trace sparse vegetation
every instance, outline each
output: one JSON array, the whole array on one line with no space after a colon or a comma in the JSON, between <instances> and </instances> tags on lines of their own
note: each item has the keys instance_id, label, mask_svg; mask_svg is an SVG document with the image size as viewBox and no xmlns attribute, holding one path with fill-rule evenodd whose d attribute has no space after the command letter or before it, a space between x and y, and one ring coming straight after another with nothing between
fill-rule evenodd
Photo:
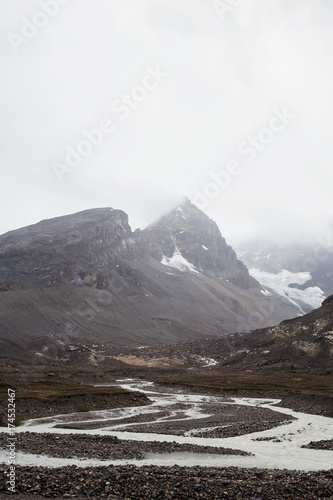
<instances>
[{"instance_id":1,"label":"sparse vegetation","mask_svg":"<svg viewBox=\"0 0 333 500\"><path fill-rule=\"evenodd\" d=\"M87 412L91 410L91 406L89 405L85 406L83 405L79 405L76 409L77 412L83 412L81 413Z\"/></svg>"},{"instance_id":2,"label":"sparse vegetation","mask_svg":"<svg viewBox=\"0 0 333 500\"><path fill-rule=\"evenodd\" d=\"M267 368L266 369L249 372L244 370L215 369L209 371L197 370L195 374L190 374L185 372L172 375L157 374L152 377L155 381L160 382L211 388L227 391L239 391L243 390L262 391L275 391L284 390L307 394L333 396L332 390L333 384L333 375L327 372L324 376L317 372L304 372L298 371L296 378L294 371L283 368L279 369Z\"/></svg>"},{"instance_id":3,"label":"sparse vegetation","mask_svg":"<svg viewBox=\"0 0 333 500\"><path fill-rule=\"evenodd\" d=\"M70 373L66 372L57 373L51 378L47 376L49 367L45 367L45 375L27 370L22 370L19 374L8 371L5 375L6 379L0 380L0 426L7 426L7 411L8 387L14 387L16 391L16 426L20 425L29 418L38 418L63 413L84 412L94 410L105 409L125 405L132 405L149 404L149 400L141 393L134 393L114 386L98 387L73 380ZM77 371L76 377L80 377Z\"/></svg>"}]
</instances>

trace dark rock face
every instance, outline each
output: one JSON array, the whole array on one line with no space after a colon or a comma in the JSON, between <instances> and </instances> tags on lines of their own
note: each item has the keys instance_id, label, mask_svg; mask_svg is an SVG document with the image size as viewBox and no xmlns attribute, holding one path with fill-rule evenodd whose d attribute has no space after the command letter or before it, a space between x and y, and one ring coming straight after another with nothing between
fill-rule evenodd
<instances>
[{"instance_id":1,"label":"dark rock face","mask_svg":"<svg viewBox=\"0 0 333 500\"><path fill-rule=\"evenodd\" d=\"M7 233L0 237L0 279L3 288L12 289L23 289L37 287L46 287L59 285L86 286L100 289L107 288L112 277L112 271L120 260L121 267L124 273L128 272L122 260L132 260L144 253L139 247L128 223L128 217L123 211L106 208L89 210L71 215L43 221L38 224Z\"/></svg>"},{"instance_id":2,"label":"dark rock face","mask_svg":"<svg viewBox=\"0 0 333 500\"><path fill-rule=\"evenodd\" d=\"M147 228L144 232L144 236L150 254L161 263L164 256L172 258L175 253L179 253L199 270L208 276L227 279L232 283L244 289L255 288L260 289L256 280L250 276L245 265L239 261L233 248L227 244L221 234L218 225L193 204L186 200L183 204L169 214Z\"/></svg>"},{"instance_id":3,"label":"dark rock face","mask_svg":"<svg viewBox=\"0 0 333 500\"><path fill-rule=\"evenodd\" d=\"M215 278L222 278L245 290L261 288L257 281L250 276L245 265L237 259L235 251L227 244L215 222L210 219L203 212L186 200L183 205L143 231L132 232L128 222L128 217L124 212L107 208L90 210L67 216L44 221L32 226L13 231L0 236L0 289L4 290L63 285L79 287L86 286L99 289L113 288L120 279L131 282L136 286L141 286L145 281L144 277L128 263L136 259L149 260L149 255L160 263L164 256L170 258L177 252L203 274Z\"/></svg>"}]
</instances>

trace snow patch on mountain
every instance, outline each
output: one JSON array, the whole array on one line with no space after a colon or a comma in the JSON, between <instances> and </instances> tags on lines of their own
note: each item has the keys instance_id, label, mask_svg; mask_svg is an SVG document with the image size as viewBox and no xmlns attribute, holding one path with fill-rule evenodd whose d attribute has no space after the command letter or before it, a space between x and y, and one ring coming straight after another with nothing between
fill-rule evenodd
<instances>
[{"instance_id":1,"label":"snow patch on mountain","mask_svg":"<svg viewBox=\"0 0 333 500\"><path fill-rule=\"evenodd\" d=\"M251 268L249 272L256 279L266 288L270 289L282 296L298 307L300 314L305 314L301 304L309 306L313 309L320 307L323 301L326 298L323 291L317 286L313 287L309 287L303 290L289 286L292 285L303 285L313 278L309 272L302 272L294 273L287 270L283 270L275 274L259 270L255 268Z\"/></svg>"},{"instance_id":2,"label":"snow patch on mountain","mask_svg":"<svg viewBox=\"0 0 333 500\"><path fill-rule=\"evenodd\" d=\"M189 271L194 272L200 274L198 270L178 252L176 251L171 258L167 258L164 254L161 263L166 266L174 268L180 271Z\"/></svg>"}]
</instances>

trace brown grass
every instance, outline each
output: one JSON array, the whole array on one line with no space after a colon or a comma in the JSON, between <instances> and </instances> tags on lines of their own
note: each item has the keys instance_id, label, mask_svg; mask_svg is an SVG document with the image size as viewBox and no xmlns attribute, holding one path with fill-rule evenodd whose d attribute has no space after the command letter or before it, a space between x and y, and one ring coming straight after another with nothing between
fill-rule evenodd
<instances>
[{"instance_id":1,"label":"brown grass","mask_svg":"<svg viewBox=\"0 0 333 500\"><path fill-rule=\"evenodd\" d=\"M15 397L20 399L29 398L37 398L42 400L51 399L64 396L90 395L103 394L107 395L124 394L129 392L125 390L117 387L98 387L73 381L66 376L59 376L54 379L44 378L39 375L39 378L30 373L28 374L12 374L6 377L7 380L2 379L0 382L0 401L8 400L8 388L13 388L16 392Z\"/></svg>"},{"instance_id":2,"label":"brown grass","mask_svg":"<svg viewBox=\"0 0 333 500\"><path fill-rule=\"evenodd\" d=\"M332 389L333 385L333 374L327 373L320 374L316 373L303 373L299 371L291 370L278 370L268 369L260 371L236 371L224 369L216 369L208 371L203 371L192 373L179 373L176 375L155 374L152 378L157 382L187 385L195 387L203 387L217 389L225 391L237 391L241 390L262 391L290 391L308 394L324 395L333 397Z\"/></svg>"}]
</instances>

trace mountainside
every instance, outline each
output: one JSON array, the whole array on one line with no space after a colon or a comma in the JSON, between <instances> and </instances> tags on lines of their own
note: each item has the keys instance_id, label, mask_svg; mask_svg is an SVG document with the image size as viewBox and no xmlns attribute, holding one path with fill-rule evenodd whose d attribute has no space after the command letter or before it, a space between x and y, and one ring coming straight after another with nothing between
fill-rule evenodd
<instances>
[{"instance_id":1,"label":"mountainside","mask_svg":"<svg viewBox=\"0 0 333 500\"><path fill-rule=\"evenodd\" d=\"M257 326L271 325L295 314L293 309L267 295L258 282L250 276L245 266L239 262L233 249L227 245L215 223L196 207L186 200L183 205L145 230L131 231L125 212L108 208L88 210L80 213L48 220L0 236L0 346L4 357L18 356L22 353L42 359L68 359L68 350L75 351L79 345L132 345L169 343L222 335L230 332L247 330Z\"/></svg>"},{"instance_id":2,"label":"mountainside","mask_svg":"<svg viewBox=\"0 0 333 500\"><path fill-rule=\"evenodd\" d=\"M304 316L284 321L275 327L262 329L244 333L237 333L214 339L204 339L172 346L162 346L148 347L143 350L132 350L131 353L137 364L149 366L152 360L157 364L162 361L167 366L204 367L238 369L260 369L266 367L274 369L283 367L303 370L312 369L321 370L325 373L333 369L333 295L324 301L321 307Z\"/></svg>"},{"instance_id":3,"label":"mountainside","mask_svg":"<svg viewBox=\"0 0 333 500\"><path fill-rule=\"evenodd\" d=\"M248 267L251 275L257 280L270 292L274 292L288 300L293 305L298 308L298 314L304 314L320 306L324 299L333 293L333 242L330 235L326 240L319 240L310 244L302 244L278 245L274 242L264 241L258 241L250 242L237 246L237 256Z\"/></svg>"}]
</instances>

